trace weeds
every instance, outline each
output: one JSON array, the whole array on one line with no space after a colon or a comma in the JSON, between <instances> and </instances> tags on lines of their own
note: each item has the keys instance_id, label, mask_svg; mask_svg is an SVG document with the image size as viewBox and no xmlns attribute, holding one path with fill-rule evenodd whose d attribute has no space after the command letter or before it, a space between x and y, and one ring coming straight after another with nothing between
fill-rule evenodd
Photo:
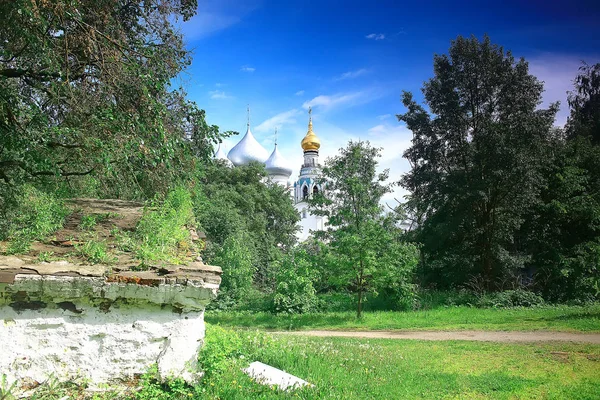
<instances>
[{"instance_id":1,"label":"weeds","mask_svg":"<svg viewBox=\"0 0 600 400\"><path fill-rule=\"evenodd\" d=\"M8 385L7 375L3 374L2 375L0 382L0 400L11 400L15 399L13 392L16 386L17 381L15 381L10 385Z\"/></svg>"},{"instance_id":2,"label":"weeds","mask_svg":"<svg viewBox=\"0 0 600 400\"><path fill-rule=\"evenodd\" d=\"M50 262L55 260L54 253L53 251L48 251L50 252L44 251L46 252L40 252L38 255L38 262Z\"/></svg>"},{"instance_id":3,"label":"weeds","mask_svg":"<svg viewBox=\"0 0 600 400\"><path fill-rule=\"evenodd\" d=\"M162 203L152 209L147 209L137 226L135 234L135 238L138 243L136 255L144 265L150 261L165 261L179 263L191 254L195 249L190 237L188 226L193 226L194 220L191 196L184 188L179 188L170 192Z\"/></svg>"},{"instance_id":4,"label":"weeds","mask_svg":"<svg viewBox=\"0 0 600 400\"><path fill-rule=\"evenodd\" d=\"M65 218L69 212L62 202L55 197L39 190L31 185L24 185L15 199L15 204L7 213L7 220L2 223L5 230L3 236L7 236L10 240L6 252L9 254L20 254L29 251L31 243L37 239L43 239L63 226Z\"/></svg>"},{"instance_id":5,"label":"weeds","mask_svg":"<svg viewBox=\"0 0 600 400\"><path fill-rule=\"evenodd\" d=\"M101 241L94 240L90 240L81 245L75 245L76 252L83 257L93 264L111 264L116 262L117 258L113 255L109 253L108 248L105 242Z\"/></svg>"},{"instance_id":6,"label":"weeds","mask_svg":"<svg viewBox=\"0 0 600 400\"><path fill-rule=\"evenodd\" d=\"M81 230L91 230L97 226L95 225L117 218L123 218L118 213L112 212L107 213L99 214L94 214L86 215L82 216L81 221L79 226Z\"/></svg>"}]
</instances>

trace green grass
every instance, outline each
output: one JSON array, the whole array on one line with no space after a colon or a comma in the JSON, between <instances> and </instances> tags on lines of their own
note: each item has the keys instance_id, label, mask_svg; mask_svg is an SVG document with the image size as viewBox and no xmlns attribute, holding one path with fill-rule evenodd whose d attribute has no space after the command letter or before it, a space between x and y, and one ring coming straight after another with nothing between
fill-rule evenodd
<instances>
[{"instance_id":1,"label":"green grass","mask_svg":"<svg viewBox=\"0 0 600 400\"><path fill-rule=\"evenodd\" d=\"M550 344L503 344L447 341L441 342L386 340L368 340L337 338L274 337L242 331L239 336L244 342L239 351L227 350L227 346L218 348L227 352L229 361L219 374L210 374L200 385L189 389L188 397L210 399L270 399L291 398L314 399L532 399L595 399L600 391L600 345ZM253 360L258 360L300 377L316 386L312 388L288 393L256 384L240 371ZM147 398L144 392L150 385L146 385L137 398ZM156 391L148 391L156 398L161 398ZM182 387L175 385L179 395ZM208 335L214 332L209 328Z\"/></svg>"},{"instance_id":2,"label":"green grass","mask_svg":"<svg viewBox=\"0 0 600 400\"><path fill-rule=\"evenodd\" d=\"M293 315L278 315L267 313L235 312L207 312L205 318L207 322L230 327L243 327L276 330L298 330L321 329L344 330L488 330L492 331L515 330L521 331L540 330L574 332L600 332L600 304L589 306L552 306L532 308L484 309L469 307L451 307L420 311L396 312L392 311L366 312L358 320L353 312L312 313Z\"/></svg>"}]
</instances>

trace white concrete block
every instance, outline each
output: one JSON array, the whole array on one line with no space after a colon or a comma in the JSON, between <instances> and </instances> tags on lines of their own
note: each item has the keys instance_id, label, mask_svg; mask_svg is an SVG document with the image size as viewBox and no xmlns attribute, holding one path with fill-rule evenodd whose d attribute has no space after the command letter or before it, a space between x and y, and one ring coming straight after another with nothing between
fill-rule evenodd
<instances>
[{"instance_id":1,"label":"white concrete block","mask_svg":"<svg viewBox=\"0 0 600 400\"><path fill-rule=\"evenodd\" d=\"M308 386L315 386L301 379L286 372L263 363L256 361L251 363L249 367L243 370L246 374L260 383L266 385L275 385L284 390Z\"/></svg>"}]
</instances>

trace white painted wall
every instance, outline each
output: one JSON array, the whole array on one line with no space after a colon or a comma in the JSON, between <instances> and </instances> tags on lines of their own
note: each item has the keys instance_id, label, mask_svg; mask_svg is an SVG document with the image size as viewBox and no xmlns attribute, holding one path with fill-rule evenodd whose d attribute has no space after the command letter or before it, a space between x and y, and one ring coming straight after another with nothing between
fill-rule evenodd
<instances>
[{"instance_id":1,"label":"white painted wall","mask_svg":"<svg viewBox=\"0 0 600 400\"><path fill-rule=\"evenodd\" d=\"M93 308L78 314L58 309L28 310L18 313L5 305L0 310L3 320L0 330L0 342L2 346L0 353L0 371L7 376L8 382L33 380L42 383L51 376L61 381L87 379L94 385L112 381L131 379L136 374L144 373L152 364L157 363L161 377L179 376L195 382L197 378L196 358L205 332L203 312L173 313L170 307L163 309L154 305L143 309L123 309L106 313Z\"/></svg>"}]
</instances>

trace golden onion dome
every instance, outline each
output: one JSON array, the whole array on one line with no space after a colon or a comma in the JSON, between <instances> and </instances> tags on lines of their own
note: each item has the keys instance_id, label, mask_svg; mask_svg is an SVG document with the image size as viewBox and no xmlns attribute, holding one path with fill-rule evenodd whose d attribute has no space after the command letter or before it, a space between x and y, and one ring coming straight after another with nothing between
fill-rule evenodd
<instances>
[{"instance_id":1,"label":"golden onion dome","mask_svg":"<svg viewBox=\"0 0 600 400\"><path fill-rule=\"evenodd\" d=\"M301 142L301 146L304 151L316 151L320 148L321 142L320 140L313 131L312 121L312 117L311 115L312 111L309 107L309 113L310 117L309 118L308 131L306 135Z\"/></svg>"}]
</instances>

